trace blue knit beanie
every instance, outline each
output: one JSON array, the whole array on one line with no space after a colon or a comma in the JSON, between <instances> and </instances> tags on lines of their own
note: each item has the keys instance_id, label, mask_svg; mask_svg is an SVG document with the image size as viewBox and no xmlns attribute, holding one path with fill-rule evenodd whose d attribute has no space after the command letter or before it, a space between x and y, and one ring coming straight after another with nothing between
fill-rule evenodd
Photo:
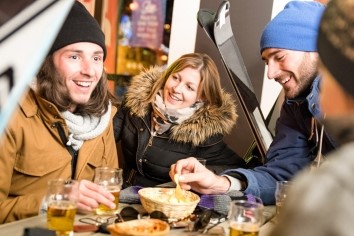
<instances>
[{"instance_id":1,"label":"blue knit beanie","mask_svg":"<svg viewBox=\"0 0 354 236\"><path fill-rule=\"evenodd\" d=\"M301 51L306 51L310 52L317 51L316 43L317 39L318 30L322 14L325 9L324 5L318 2L312 1L291 1L285 5L284 9L275 16L266 26L261 37L260 46L261 54L265 48L277 48Z\"/></svg>"}]
</instances>

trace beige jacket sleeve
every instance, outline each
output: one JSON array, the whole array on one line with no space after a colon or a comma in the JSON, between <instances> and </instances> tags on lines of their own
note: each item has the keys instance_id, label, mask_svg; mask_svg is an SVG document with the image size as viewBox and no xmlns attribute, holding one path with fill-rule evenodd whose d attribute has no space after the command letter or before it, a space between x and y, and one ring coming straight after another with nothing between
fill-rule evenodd
<instances>
[{"instance_id":1,"label":"beige jacket sleeve","mask_svg":"<svg viewBox=\"0 0 354 236\"><path fill-rule=\"evenodd\" d=\"M14 137L12 137L9 131L5 132L0 141L0 223L4 223L13 221L32 216L37 215L42 201L43 195L43 191L36 191L33 188L33 192L29 193L24 196L13 197L10 193L12 178L14 170L15 161L16 161L17 150L15 142Z\"/></svg>"}]
</instances>

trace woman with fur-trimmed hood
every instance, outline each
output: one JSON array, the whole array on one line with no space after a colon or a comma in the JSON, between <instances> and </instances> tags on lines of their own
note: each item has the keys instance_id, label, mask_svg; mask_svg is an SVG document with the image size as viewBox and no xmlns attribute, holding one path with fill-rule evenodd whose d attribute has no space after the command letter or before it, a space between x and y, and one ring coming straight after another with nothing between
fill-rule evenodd
<instances>
[{"instance_id":1,"label":"woman with fur-trimmed hood","mask_svg":"<svg viewBox=\"0 0 354 236\"><path fill-rule=\"evenodd\" d=\"M231 150L223 141L223 136L230 132L237 119L236 107L231 96L222 90L220 82L220 77L215 64L211 58L205 54L191 53L182 56L165 70L159 67L153 67L132 79L119 112L115 116L114 123L116 142L120 141L120 145L123 156L123 167L126 186L135 185L147 187L171 181L169 174L170 166L179 160L188 157L193 157L206 159L206 166L218 173L225 168L246 166L244 160Z\"/></svg>"}]
</instances>

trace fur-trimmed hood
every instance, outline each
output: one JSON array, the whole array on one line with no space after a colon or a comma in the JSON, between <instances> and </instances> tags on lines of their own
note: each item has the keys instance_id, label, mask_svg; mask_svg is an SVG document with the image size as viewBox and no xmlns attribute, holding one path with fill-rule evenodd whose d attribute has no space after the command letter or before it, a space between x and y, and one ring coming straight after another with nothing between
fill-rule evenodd
<instances>
[{"instance_id":1,"label":"fur-trimmed hood","mask_svg":"<svg viewBox=\"0 0 354 236\"><path fill-rule=\"evenodd\" d=\"M196 113L182 123L171 127L171 139L178 142L188 143L192 143L196 146L201 144L209 138L214 135L220 134L224 135L229 133L236 122L238 116L236 112L236 105L231 95L223 91L222 97L223 103L221 107L214 106L205 106L196 111ZM163 68L159 67L153 67L132 78L130 85L125 95L125 105L130 112L130 115L134 115L143 118L151 111L151 104L146 101L152 89L153 84L163 75Z\"/></svg>"}]
</instances>

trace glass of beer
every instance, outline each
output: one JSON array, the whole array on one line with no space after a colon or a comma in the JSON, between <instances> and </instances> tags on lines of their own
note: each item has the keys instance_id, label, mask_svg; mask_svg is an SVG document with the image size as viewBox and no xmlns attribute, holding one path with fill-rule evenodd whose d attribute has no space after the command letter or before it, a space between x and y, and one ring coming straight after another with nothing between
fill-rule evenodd
<instances>
[{"instance_id":1,"label":"glass of beer","mask_svg":"<svg viewBox=\"0 0 354 236\"><path fill-rule=\"evenodd\" d=\"M73 180L53 179L48 182L47 195L46 194L47 212L47 225L50 230L56 231L56 236L73 236L73 228L76 212L76 206L79 194L79 183Z\"/></svg>"},{"instance_id":2,"label":"glass of beer","mask_svg":"<svg viewBox=\"0 0 354 236\"><path fill-rule=\"evenodd\" d=\"M230 231L229 236L258 236L260 227L261 227L263 220L263 204L259 202L246 200L235 200L230 203L230 208L228 216L229 222L229 227Z\"/></svg>"},{"instance_id":3,"label":"glass of beer","mask_svg":"<svg viewBox=\"0 0 354 236\"><path fill-rule=\"evenodd\" d=\"M107 206L103 204L100 204L98 208L96 210L96 214L99 215L113 215L117 213L118 213L119 199L120 191L123 183L123 179L122 174L123 170L121 169L106 167L99 167L95 169L95 173L94 182L95 183L99 185L113 194L115 198L114 202L117 208L113 209L112 209Z\"/></svg>"},{"instance_id":4,"label":"glass of beer","mask_svg":"<svg viewBox=\"0 0 354 236\"><path fill-rule=\"evenodd\" d=\"M279 214L286 198L288 193L288 190L290 186L290 182L288 181L277 181L276 184L275 196L276 202L276 213Z\"/></svg>"}]
</instances>

